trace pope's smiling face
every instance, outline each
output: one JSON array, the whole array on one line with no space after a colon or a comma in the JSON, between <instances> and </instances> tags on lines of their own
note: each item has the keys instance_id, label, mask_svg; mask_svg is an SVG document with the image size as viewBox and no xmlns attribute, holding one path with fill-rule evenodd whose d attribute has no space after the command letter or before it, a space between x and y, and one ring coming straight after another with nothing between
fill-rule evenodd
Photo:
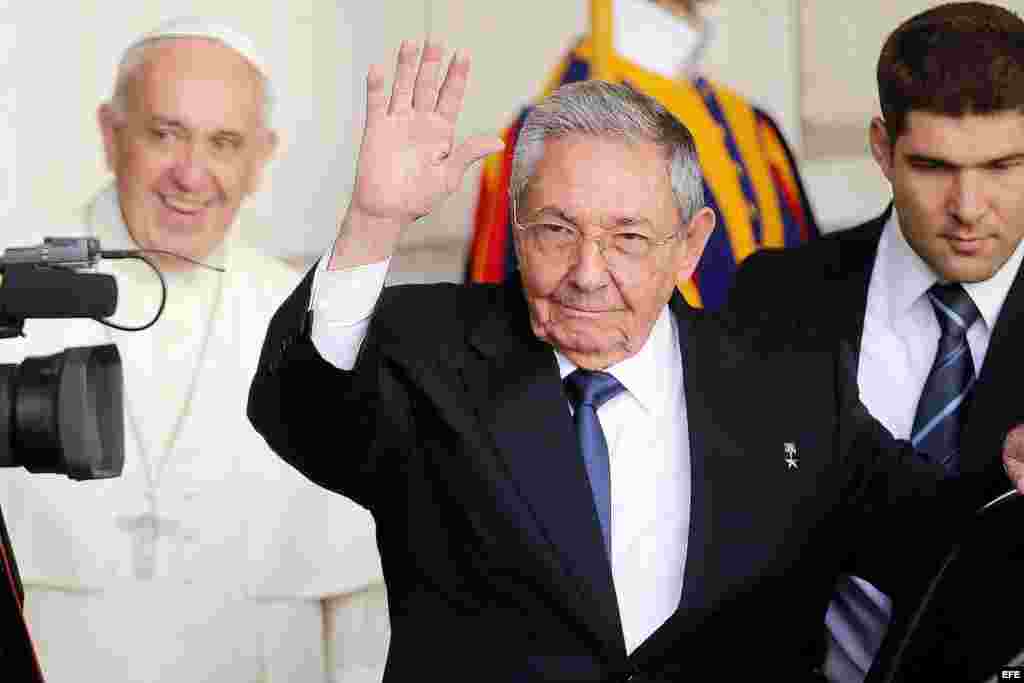
<instances>
[{"instance_id":1,"label":"pope's smiling face","mask_svg":"<svg viewBox=\"0 0 1024 683\"><path fill-rule=\"evenodd\" d=\"M264 85L256 69L235 51L215 41L189 38L163 41L148 48L143 61L126 84L120 106L102 105L99 116L108 164L116 176L122 215L135 242L142 248L167 250L201 260L220 244L233 223L242 200L256 188L264 165L275 147L275 135L264 126ZM171 257L156 257L162 268L173 270L188 267L187 262Z\"/></svg>"}]
</instances>

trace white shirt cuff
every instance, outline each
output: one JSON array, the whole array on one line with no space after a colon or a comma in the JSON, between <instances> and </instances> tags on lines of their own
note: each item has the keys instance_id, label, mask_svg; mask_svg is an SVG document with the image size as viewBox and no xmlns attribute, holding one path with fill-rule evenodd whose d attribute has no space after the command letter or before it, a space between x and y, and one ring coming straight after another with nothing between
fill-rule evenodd
<instances>
[{"instance_id":1,"label":"white shirt cuff","mask_svg":"<svg viewBox=\"0 0 1024 683\"><path fill-rule=\"evenodd\" d=\"M354 366L359 349L368 329L371 316L384 286L391 258L374 263L338 270L327 270L333 251L333 243L320 260L314 275L309 309L312 313L311 339L319 354L336 367L343 370L351 370Z\"/></svg>"}]
</instances>

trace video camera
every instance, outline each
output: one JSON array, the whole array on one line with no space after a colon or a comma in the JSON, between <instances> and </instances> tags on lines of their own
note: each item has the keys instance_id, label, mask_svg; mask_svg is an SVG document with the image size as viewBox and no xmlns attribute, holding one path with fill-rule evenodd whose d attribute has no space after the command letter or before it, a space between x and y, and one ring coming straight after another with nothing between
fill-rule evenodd
<instances>
[{"instance_id":1,"label":"video camera","mask_svg":"<svg viewBox=\"0 0 1024 683\"><path fill-rule=\"evenodd\" d=\"M114 344L68 348L52 355L26 358L19 364L0 364L0 467L20 466L34 473L60 473L77 480L120 477L124 463L123 373L119 352ZM41 246L7 249L0 258L0 340L22 336L24 323L27 318L88 318L118 330L141 331L153 325L163 312L168 293L161 271L138 250L101 250L99 240L92 238L46 238ZM5 680L44 681L23 614L24 593L3 515L0 510L0 634L0 660ZM162 286L162 297L155 317L143 326L127 327L106 320L117 308L116 278L109 274L79 271L95 266L100 259L137 258L153 268Z\"/></svg>"},{"instance_id":2,"label":"video camera","mask_svg":"<svg viewBox=\"0 0 1024 683\"><path fill-rule=\"evenodd\" d=\"M19 364L0 364L0 467L21 466L33 473L60 473L77 480L120 477L124 461L123 375L120 356L114 344L69 348L53 355L26 358ZM129 252L103 252L96 238L46 238L40 246L6 249L0 261L0 339L22 336L26 318L89 318L99 320L113 315L117 305L117 285L113 275L80 271L95 266L101 257L125 258Z\"/></svg>"}]
</instances>

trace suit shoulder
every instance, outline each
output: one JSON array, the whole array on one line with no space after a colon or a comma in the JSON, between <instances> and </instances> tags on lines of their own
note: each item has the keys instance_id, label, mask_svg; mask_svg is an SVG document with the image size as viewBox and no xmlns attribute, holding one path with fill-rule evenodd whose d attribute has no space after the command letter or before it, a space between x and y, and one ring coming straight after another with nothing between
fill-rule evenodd
<instances>
[{"instance_id":1,"label":"suit shoulder","mask_svg":"<svg viewBox=\"0 0 1024 683\"><path fill-rule=\"evenodd\" d=\"M842 247L842 236L837 232L833 232L792 247L767 247L755 251L740 264L740 271L757 272L780 272L791 273L796 269L801 271L820 268L830 260Z\"/></svg>"},{"instance_id":2,"label":"suit shoulder","mask_svg":"<svg viewBox=\"0 0 1024 683\"><path fill-rule=\"evenodd\" d=\"M447 336L457 329L467 329L501 304L502 286L486 284L433 283L429 284L404 284L385 287L374 315L378 322L390 328L420 337Z\"/></svg>"},{"instance_id":3,"label":"suit shoulder","mask_svg":"<svg viewBox=\"0 0 1024 683\"><path fill-rule=\"evenodd\" d=\"M817 290L812 285L845 280L852 272L863 271L875 253L881 228L876 221L851 228L835 231L793 247L783 248L765 248L754 252L740 264L730 294L730 302L735 297L738 305L743 306L750 304L747 300L761 301L785 291L786 296L799 295L801 291L816 296Z\"/></svg>"},{"instance_id":4,"label":"suit shoulder","mask_svg":"<svg viewBox=\"0 0 1024 683\"><path fill-rule=\"evenodd\" d=\"M700 336L711 343L719 345L724 356L733 355L738 358L748 358L777 361L787 363L795 361L799 364L801 358L818 360L826 358L833 363L839 340L830 331L812 326L795 328L795 319L783 318L777 314L760 317L728 307L709 314L705 314L699 322Z\"/></svg>"}]
</instances>

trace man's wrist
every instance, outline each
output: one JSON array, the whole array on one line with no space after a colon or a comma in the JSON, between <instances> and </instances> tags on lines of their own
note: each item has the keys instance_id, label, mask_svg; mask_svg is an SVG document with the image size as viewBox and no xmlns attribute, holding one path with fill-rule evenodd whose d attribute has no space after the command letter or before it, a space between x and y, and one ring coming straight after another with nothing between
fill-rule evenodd
<instances>
[{"instance_id":1,"label":"man's wrist","mask_svg":"<svg viewBox=\"0 0 1024 683\"><path fill-rule=\"evenodd\" d=\"M371 216L350 208L340 225L328 265L328 270L339 270L379 262L390 258L396 249L398 241L405 224L394 219Z\"/></svg>"}]
</instances>

